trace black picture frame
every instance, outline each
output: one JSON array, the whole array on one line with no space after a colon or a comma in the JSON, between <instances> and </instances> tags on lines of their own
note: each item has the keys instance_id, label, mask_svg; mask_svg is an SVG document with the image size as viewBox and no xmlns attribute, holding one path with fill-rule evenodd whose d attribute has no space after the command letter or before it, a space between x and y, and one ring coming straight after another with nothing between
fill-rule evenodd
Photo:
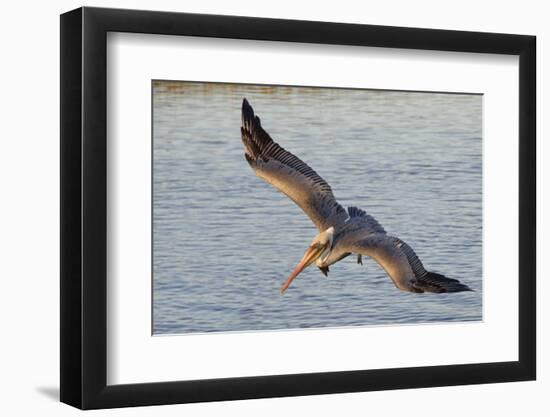
<instances>
[{"instance_id":1,"label":"black picture frame","mask_svg":"<svg viewBox=\"0 0 550 417\"><path fill-rule=\"evenodd\" d=\"M533 380L536 376L536 96L536 40L533 36L303 21L148 11L93 8L83 7L61 15L61 310L61 374L61 401L82 409L87 409L291 396ZM121 32L312 43L515 55L519 56L519 293L519 361L505 362L265 376L118 385L107 385L107 311L107 180L106 41L108 32Z\"/></svg>"}]
</instances>

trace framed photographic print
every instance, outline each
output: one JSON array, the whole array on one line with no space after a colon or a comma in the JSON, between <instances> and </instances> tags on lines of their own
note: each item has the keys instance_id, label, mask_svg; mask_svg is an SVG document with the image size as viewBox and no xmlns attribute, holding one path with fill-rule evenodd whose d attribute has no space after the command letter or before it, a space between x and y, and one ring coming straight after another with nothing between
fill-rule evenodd
<instances>
[{"instance_id":1,"label":"framed photographic print","mask_svg":"<svg viewBox=\"0 0 550 417\"><path fill-rule=\"evenodd\" d=\"M85 409L533 380L536 374L535 259L535 38L531 36L226 16L91 8L82 8L61 15L61 401Z\"/></svg>"}]
</instances>

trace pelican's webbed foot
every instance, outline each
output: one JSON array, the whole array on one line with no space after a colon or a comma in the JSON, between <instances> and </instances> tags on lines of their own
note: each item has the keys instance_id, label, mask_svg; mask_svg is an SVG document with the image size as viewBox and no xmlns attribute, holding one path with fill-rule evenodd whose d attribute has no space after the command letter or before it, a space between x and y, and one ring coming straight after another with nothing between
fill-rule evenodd
<instances>
[{"instance_id":1,"label":"pelican's webbed foot","mask_svg":"<svg viewBox=\"0 0 550 417\"><path fill-rule=\"evenodd\" d=\"M362 254L358 254L357 257L357 263L361 265L363 265L362 258Z\"/></svg>"},{"instance_id":2,"label":"pelican's webbed foot","mask_svg":"<svg viewBox=\"0 0 550 417\"><path fill-rule=\"evenodd\" d=\"M323 266L325 267L319 267L319 269L324 276L327 277L328 277L329 267L327 266Z\"/></svg>"}]
</instances>

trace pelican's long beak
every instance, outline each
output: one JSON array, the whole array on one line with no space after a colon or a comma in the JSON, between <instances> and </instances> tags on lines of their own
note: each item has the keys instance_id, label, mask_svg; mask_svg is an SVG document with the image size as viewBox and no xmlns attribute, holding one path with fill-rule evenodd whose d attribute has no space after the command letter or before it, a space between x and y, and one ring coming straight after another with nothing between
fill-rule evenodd
<instances>
[{"instance_id":1,"label":"pelican's long beak","mask_svg":"<svg viewBox=\"0 0 550 417\"><path fill-rule=\"evenodd\" d=\"M326 246L316 243L309 247L306 251L303 257L284 283L279 290L282 295L290 285L295 278L307 267L313 263L316 259L320 257L324 250Z\"/></svg>"}]
</instances>

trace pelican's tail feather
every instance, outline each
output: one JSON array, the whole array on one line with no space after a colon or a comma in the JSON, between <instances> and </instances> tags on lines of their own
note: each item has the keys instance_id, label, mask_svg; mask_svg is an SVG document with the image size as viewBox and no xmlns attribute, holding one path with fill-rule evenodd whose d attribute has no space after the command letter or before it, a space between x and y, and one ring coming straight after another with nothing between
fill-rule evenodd
<instances>
[{"instance_id":1,"label":"pelican's tail feather","mask_svg":"<svg viewBox=\"0 0 550 417\"><path fill-rule=\"evenodd\" d=\"M415 289L421 290L418 292L447 293L451 293L467 291L473 291L471 288L455 279L448 278L443 275L433 272L427 272L423 277L417 278L414 284Z\"/></svg>"}]
</instances>

